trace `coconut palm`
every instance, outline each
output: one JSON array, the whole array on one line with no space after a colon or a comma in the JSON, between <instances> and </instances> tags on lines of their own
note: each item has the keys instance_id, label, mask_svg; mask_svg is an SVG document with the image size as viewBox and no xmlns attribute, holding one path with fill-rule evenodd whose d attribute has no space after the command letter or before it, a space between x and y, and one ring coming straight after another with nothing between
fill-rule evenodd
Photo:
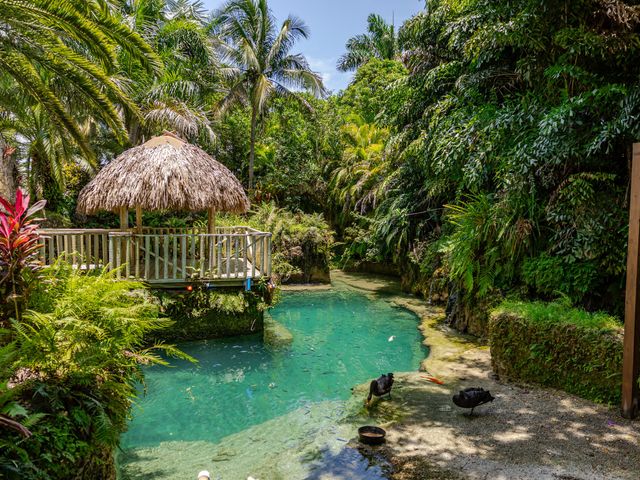
<instances>
[{"instance_id":1,"label":"coconut palm","mask_svg":"<svg viewBox=\"0 0 640 480\"><path fill-rule=\"evenodd\" d=\"M368 33L358 35L349 39L346 44L347 52L339 58L337 66L338 70L343 71L350 71L355 70L372 58L376 58L384 60L390 60L395 59L399 52L399 45L397 33L393 24L388 24L380 15L374 14L370 14L368 18Z\"/></svg>"},{"instance_id":2,"label":"coconut palm","mask_svg":"<svg viewBox=\"0 0 640 480\"><path fill-rule=\"evenodd\" d=\"M253 189L253 180L256 138L258 122L265 113L268 102L272 97L291 97L296 99L307 108L312 109L299 92L307 91L319 96L325 95L325 90L321 77L310 69L308 62L303 55L290 53L296 41L309 35L308 29L302 20L290 15L277 31L275 20L267 4L267 0L229 0L220 10L212 26L220 41L218 46L223 60L228 65L221 70L229 82L228 93L220 105L220 113L224 112L231 106L238 103L249 104L251 111L250 150L249 163L249 190Z\"/></svg>"},{"instance_id":3,"label":"coconut palm","mask_svg":"<svg viewBox=\"0 0 640 480\"><path fill-rule=\"evenodd\" d=\"M136 145L164 130L171 130L186 138L197 140L201 144L212 143L213 136L207 112L214 101L211 97L219 90L219 79L216 53L206 29L205 13L201 1L173 0L159 6L155 0L140 0L126 7L126 21L147 40L163 61L165 69L160 76L140 71L135 60L124 52L122 63L128 77L135 79L133 96L141 111L141 118L130 118L127 122L130 143Z\"/></svg>"},{"instance_id":4,"label":"coconut palm","mask_svg":"<svg viewBox=\"0 0 640 480\"><path fill-rule=\"evenodd\" d=\"M87 161L94 164L96 156L78 121L78 111L89 112L107 126L121 142L127 141L122 110L133 116L139 115L138 108L126 92L126 81L118 77L118 52L123 50L136 59L141 68L156 72L161 70L161 62L147 43L123 23L109 4L98 0L79 2L68 0L0 0L0 74L3 85L8 80L20 89L18 94L26 97L49 118L52 129L61 137L68 137L75 144ZM13 114L11 106L5 103L3 114L7 119ZM12 180L0 179L0 184L13 184Z\"/></svg>"}]
</instances>

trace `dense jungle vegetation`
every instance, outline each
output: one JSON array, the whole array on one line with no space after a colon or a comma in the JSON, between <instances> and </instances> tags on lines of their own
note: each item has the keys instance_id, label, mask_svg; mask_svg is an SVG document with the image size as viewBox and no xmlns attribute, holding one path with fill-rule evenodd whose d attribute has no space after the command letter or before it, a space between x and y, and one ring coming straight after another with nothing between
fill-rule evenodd
<instances>
[{"instance_id":1,"label":"dense jungle vegetation","mask_svg":"<svg viewBox=\"0 0 640 480\"><path fill-rule=\"evenodd\" d=\"M45 27L54 21L34 11L12 9L4 26L19 40L2 48L2 132L6 183L19 182L37 198L47 198L50 225L103 225L115 222L114 217L79 218L74 211L77 193L97 168L128 146L168 129L207 149L251 187L254 204L269 200L288 210L323 214L337 234L336 264L342 266L367 261L396 263L418 291L450 291L460 305L481 303L511 293L548 299L561 294L586 307L619 313L622 303L628 175L631 143L637 138L638 70L633 59L640 46L638 34L639 8L633 2L611 1L549 2L427 1L424 10L397 29L372 13L367 31L349 41L339 67L356 73L347 90L328 94L303 57L292 52L296 41L309 33L301 20L291 17L282 26L266 15L273 38L254 39L255 65L244 65L241 35L259 35L259 30L239 32L228 27L235 14L248 21L251 8L268 8L265 2L230 1L226 12L210 15L199 2L149 0L105 5L92 1L72 8L73 2L41 2L59 18L66 36L53 38ZM42 30L24 31L25 18L42 23ZM81 52L70 44L86 42ZM22 70L7 67L15 62Z\"/></svg>"},{"instance_id":2,"label":"dense jungle vegetation","mask_svg":"<svg viewBox=\"0 0 640 480\"><path fill-rule=\"evenodd\" d=\"M0 0L0 196L13 199L19 186L35 200L46 200L46 226L116 226L116 216L81 217L75 210L78 193L98 170L129 146L137 145L166 130L197 144L237 174L249 192L255 211L245 222L274 231L278 273L285 278L305 271L303 252L344 269L381 263L399 270L408 289L446 303L450 321L461 329L483 334L488 310L503 299L564 300L588 310L621 314L623 301L631 144L640 138L640 2L617 0L426 0L424 10L398 28L372 13L367 31L349 40L337 67L355 74L345 91L328 92L295 44L310 34L301 18L274 19L265 0L230 0L217 12L208 12L198 0L31 0ZM40 273L33 264L33 213L23 208L3 220L4 239L0 247L2 309L0 351L0 424L14 430L0 445L10 453L0 459L1 473L22 478L48 478L38 461L56 464L55 478L82 478L83 472L100 472L125 425L134 386L142 364L161 361L143 342L144 335L167 325L152 304L134 302L137 285L109 282L107 272L84 281L62 267ZM148 225L185 225L206 219L170 212L145 216ZM103 351L94 338L113 338ZM60 324L66 325L62 336L53 334Z\"/></svg>"}]
</instances>

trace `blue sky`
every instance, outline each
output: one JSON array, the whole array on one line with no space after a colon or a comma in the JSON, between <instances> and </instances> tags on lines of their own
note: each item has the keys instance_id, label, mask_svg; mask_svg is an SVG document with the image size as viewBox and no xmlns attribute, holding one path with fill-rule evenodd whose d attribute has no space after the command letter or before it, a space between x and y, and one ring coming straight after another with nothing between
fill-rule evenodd
<instances>
[{"instance_id":1,"label":"blue sky","mask_svg":"<svg viewBox=\"0 0 640 480\"><path fill-rule=\"evenodd\" d=\"M405 20L422 9L424 5L424 0L269 0L269 4L279 22L283 21L290 13L302 18L310 28L311 38L300 42L293 51L305 54L313 69L322 74L328 88L335 91L345 88L353 76L349 73L338 72L335 67L337 60L344 52L347 39L355 35L366 31L366 19L369 13L378 13L390 22L395 15L395 22L398 26ZM203 0L207 8L214 9L223 4L223 0Z\"/></svg>"}]
</instances>

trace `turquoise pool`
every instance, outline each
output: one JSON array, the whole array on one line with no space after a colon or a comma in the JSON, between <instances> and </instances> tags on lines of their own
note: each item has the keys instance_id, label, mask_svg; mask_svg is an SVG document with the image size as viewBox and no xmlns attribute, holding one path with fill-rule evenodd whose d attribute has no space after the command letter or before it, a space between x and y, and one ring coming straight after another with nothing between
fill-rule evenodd
<instances>
[{"instance_id":1,"label":"turquoise pool","mask_svg":"<svg viewBox=\"0 0 640 480\"><path fill-rule=\"evenodd\" d=\"M363 400L350 400L352 387L387 372L415 370L425 355L415 315L388 302L384 297L372 296L343 284L326 291L286 292L280 304L269 313L293 334L293 343L286 349L269 349L258 336L188 343L179 346L200 362L196 365L181 361L172 361L173 368L153 367L146 370L147 392L134 409L134 419L123 439L121 461L125 478L186 479L194 477L198 470L209 469L219 479L246 478L247 474L259 478L324 478L321 472L344 468L351 469L349 478L382 478L379 467L371 466L351 450L342 448L354 433L354 427L344 420Z\"/></svg>"}]
</instances>

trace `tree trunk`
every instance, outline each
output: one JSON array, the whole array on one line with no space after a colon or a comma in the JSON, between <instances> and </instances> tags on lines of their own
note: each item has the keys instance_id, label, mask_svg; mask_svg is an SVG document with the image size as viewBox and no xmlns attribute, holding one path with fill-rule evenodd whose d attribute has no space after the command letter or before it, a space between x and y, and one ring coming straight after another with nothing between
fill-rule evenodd
<instances>
[{"instance_id":1,"label":"tree trunk","mask_svg":"<svg viewBox=\"0 0 640 480\"><path fill-rule=\"evenodd\" d=\"M16 190L18 186L17 175L17 168L14 157L13 159L14 148L6 144L0 136L0 196L12 202L14 202Z\"/></svg>"},{"instance_id":2,"label":"tree trunk","mask_svg":"<svg viewBox=\"0 0 640 480\"><path fill-rule=\"evenodd\" d=\"M250 141L249 174L249 180L248 185L249 195L251 196L253 188L254 165L255 157L255 144L257 124L257 109L254 105L252 108L251 126Z\"/></svg>"}]
</instances>

